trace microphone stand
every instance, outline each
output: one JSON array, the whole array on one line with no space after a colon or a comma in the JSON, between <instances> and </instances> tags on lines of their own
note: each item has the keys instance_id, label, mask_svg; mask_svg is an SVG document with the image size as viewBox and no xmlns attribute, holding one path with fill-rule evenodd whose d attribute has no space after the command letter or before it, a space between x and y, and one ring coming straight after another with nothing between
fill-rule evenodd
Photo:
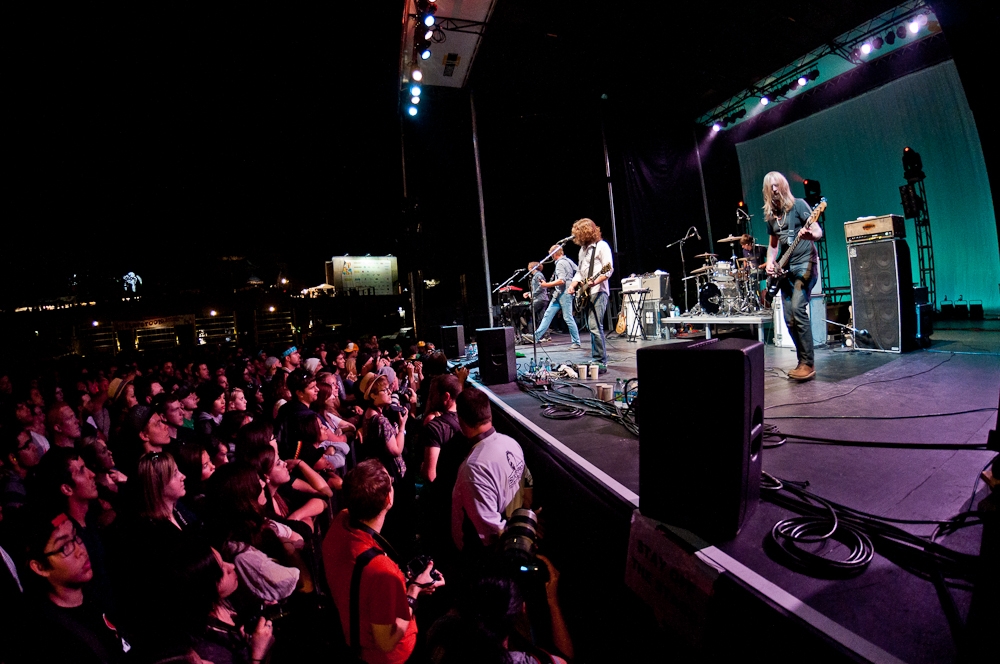
<instances>
[{"instance_id":1,"label":"microphone stand","mask_svg":"<svg viewBox=\"0 0 1000 664\"><path fill-rule=\"evenodd\" d=\"M533 291L529 285L529 298L532 314L532 333L531 337L533 341L533 363L537 368L538 362L538 351L537 325L533 301ZM561 250L565 240L558 243L558 248L551 251L539 262L539 267L535 270L541 274L541 265L547 264L557 251ZM529 271L518 281L522 281L532 275L533 271Z\"/></svg>"},{"instance_id":2,"label":"microphone stand","mask_svg":"<svg viewBox=\"0 0 1000 664\"><path fill-rule=\"evenodd\" d=\"M682 262L682 270L683 276L682 281L685 285L685 314L690 311L688 295L688 291L686 267L686 262L684 252L684 242L692 237L691 230L693 229L689 229L683 238L666 245L666 249L679 244L680 250L680 254Z\"/></svg>"}]
</instances>

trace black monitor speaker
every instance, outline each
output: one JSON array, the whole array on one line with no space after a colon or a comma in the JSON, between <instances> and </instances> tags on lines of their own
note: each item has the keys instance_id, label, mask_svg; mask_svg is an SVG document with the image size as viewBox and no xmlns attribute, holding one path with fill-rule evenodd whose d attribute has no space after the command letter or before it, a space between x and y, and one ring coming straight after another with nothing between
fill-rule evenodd
<instances>
[{"instance_id":1,"label":"black monitor speaker","mask_svg":"<svg viewBox=\"0 0 1000 664\"><path fill-rule=\"evenodd\" d=\"M439 348L444 352L446 357L451 360L463 357L466 355L464 332L464 325L454 325L452 326L441 326L440 331L440 344Z\"/></svg>"},{"instance_id":2,"label":"black monitor speaker","mask_svg":"<svg viewBox=\"0 0 1000 664\"><path fill-rule=\"evenodd\" d=\"M637 350L637 370L644 411L640 428L639 505L642 515L689 530L710 541L725 541L735 537L756 507L760 493L764 395L764 346L760 341L734 338L664 344ZM711 398L702 390L678 389L668 376L713 376Z\"/></svg>"},{"instance_id":3,"label":"black monitor speaker","mask_svg":"<svg viewBox=\"0 0 1000 664\"><path fill-rule=\"evenodd\" d=\"M514 329L510 327L497 327L493 328L481 328L476 330L476 339L478 350L480 380L484 385L500 384L513 382L516 378L515 343L515 336Z\"/></svg>"}]
</instances>

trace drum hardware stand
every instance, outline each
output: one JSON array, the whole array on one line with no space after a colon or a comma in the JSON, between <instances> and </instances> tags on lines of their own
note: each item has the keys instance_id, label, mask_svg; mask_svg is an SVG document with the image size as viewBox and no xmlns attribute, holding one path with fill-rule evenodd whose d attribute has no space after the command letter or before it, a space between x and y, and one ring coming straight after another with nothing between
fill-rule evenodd
<instances>
[{"instance_id":1,"label":"drum hardware stand","mask_svg":"<svg viewBox=\"0 0 1000 664\"><path fill-rule=\"evenodd\" d=\"M686 262L684 252L684 242L691 238L693 236L698 236L697 232L692 226L686 233L684 237L665 246L666 249L679 244L680 249L680 254L682 262L682 283L687 281ZM688 289L686 283L685 284L685 312L689 312Z\"/></svg>"}]
</instances>

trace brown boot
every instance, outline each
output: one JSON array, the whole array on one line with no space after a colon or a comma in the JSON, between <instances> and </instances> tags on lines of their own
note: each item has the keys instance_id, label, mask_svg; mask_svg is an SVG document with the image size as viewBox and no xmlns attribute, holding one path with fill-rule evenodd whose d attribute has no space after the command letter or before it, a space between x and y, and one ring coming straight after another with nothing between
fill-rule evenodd
<instances>
[{"instance_id":1,"label":"brown boot","mask_svg":"<svg viewBox=\"0 0 1000 664\"><path fill-rule=\"evenodd\" d=\"M815 368L804 363L800 362L797 367L788 373L788 378L796 381L803 382L815 378Z\"/></svg>"}]
</instances>

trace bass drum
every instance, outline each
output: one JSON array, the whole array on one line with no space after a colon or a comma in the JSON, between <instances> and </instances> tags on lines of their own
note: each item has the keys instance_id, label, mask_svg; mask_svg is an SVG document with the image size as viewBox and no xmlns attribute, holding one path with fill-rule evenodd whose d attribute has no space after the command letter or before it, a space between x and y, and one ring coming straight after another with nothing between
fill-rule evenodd
<instances>
[{"instance_id":1,"label":"bass drum","mask_svg":"<svg viewBox=\"0 0 1000 664\"><path fill-rule=\"evenodd\" d=\"M699 292L699 302L703 310L709 314L717 314L724 308L729 309L729 305L735 302L738 297L738 293L733 282L727 282L719 283L713 282L709 282L702 286Z\"/></svg>"}]
</instances>

